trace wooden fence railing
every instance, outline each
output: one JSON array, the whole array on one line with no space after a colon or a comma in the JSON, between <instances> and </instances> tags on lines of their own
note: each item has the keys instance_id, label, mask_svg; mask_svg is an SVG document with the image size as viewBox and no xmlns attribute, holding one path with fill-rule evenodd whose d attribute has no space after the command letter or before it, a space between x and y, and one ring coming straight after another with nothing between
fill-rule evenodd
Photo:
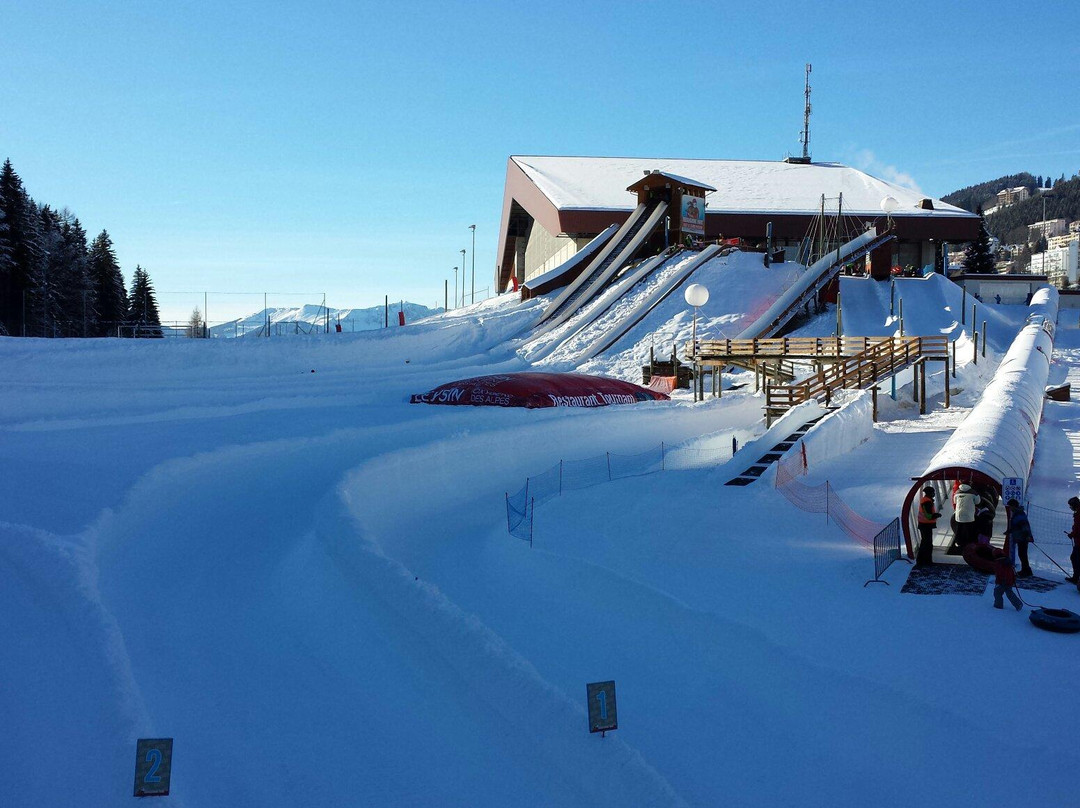
<instances>
[{"instance_id":1,"label":"wooden fence railing","mask_svg":"<svg viewBox=\"0 0 1080 808\"><path fill-rule=\"evenodd\" d=\"M766 415L770 418L808 400L823 397L828 401L832 392L842 389L859 389L867 387L924 357L948 360L948 337L936 336L871 338L866 349L829 365L824 365L812 376L794 385L769 385L766 389Z\"/></svg>"},{"instance_id":2,"label":"wooden fence railing","mask_svg":"<svg viewBox=\"0 0 1080 808\"><path fill-rule=\"evenodd\" d=\"M747 339L698 340L696 344L687 343L687 355L700 364L729 364L736 358L775 359L831 359L853 356L864 352L873 346L894 339L890 337L843 336L839 337L786 337Z\"/></svg>"}]
</instances>

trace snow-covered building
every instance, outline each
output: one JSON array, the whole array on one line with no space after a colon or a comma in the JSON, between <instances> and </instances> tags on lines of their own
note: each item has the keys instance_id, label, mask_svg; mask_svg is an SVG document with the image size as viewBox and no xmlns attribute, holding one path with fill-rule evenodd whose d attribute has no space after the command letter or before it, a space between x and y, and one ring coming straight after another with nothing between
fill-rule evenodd
<instances>
[{"instance_id":1,"label":"snow-covered building","mask_svg":"<svg viewBox=\"0 0 1080 808\"><path fill-rule=\"evenodd\" d=\"M525 282L563 263L609 225L625 222L639 200L627 189L646 174L657 173L687 178L698 186L717 189L706 194L703 240L736 237L763 244L771 223L774 246L794 257L821 215L824 202L826 216L835 216L841 207L844 218L886 230L889 222L880 204L888 196L897 201L891 220L898 240L887 246L888 255L874 255L875 265L888 268L893 265L942 268L942 244L973 241L980 229L977 215L842 164L727 160L544 156L512 156L508 159L495 282L504 290L512 277ZM657 237L661 242L672 235L661 228Z\"/></svg>"}]
</instances>

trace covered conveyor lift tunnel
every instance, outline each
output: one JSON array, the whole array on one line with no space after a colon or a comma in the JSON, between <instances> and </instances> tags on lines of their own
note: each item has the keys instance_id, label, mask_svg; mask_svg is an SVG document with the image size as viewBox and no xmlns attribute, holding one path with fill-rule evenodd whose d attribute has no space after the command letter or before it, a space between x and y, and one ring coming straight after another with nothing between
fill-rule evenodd
<instances>
[{"instance_id":1,"label":"covered conveyor lift tunnel","mask_svg":"<svg viewBox=\"0 0 1080 808\"><path fill-rule=\"evenodd\" d=\"M1033 461L1037 434L1041 418L1052 353L1058 302L1057 289L1044 286L1032 298L1026 323L1016 337L976 406L930 462L922 474L915 478L903 504L900 518L909 557L915 557L919 541L917 517L922 488L929 486L935 490L935 506L943 515L938 524L936 536L949 529L950 497L954 483L967 483L998 501L1002 493L1002 481L1007 478L1027 478ZM1004 525L1005 509L1000 507L996 511L995 532Z\"/></svg>"}]
</instances>

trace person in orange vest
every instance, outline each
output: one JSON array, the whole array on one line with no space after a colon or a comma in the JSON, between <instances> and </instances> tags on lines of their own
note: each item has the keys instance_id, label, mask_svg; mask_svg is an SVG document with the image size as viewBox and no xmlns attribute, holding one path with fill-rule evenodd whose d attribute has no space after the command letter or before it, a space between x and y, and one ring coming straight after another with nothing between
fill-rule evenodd
<instances>
[{"instance_id":1,"label":"person in orange vest","mask_svg":"<svg viewBox=\"0 0 1080 808\"><path fill-rule=\"evenodd\" d=\"M936 527L936 521L941 515L936 509L934 503L934 489L927 485L923 490L923 495L920 501L917 520L919 532L921 537L916 559L916 566L923 567L933 565L933 533Z\"/></svg>"}]
</instances>

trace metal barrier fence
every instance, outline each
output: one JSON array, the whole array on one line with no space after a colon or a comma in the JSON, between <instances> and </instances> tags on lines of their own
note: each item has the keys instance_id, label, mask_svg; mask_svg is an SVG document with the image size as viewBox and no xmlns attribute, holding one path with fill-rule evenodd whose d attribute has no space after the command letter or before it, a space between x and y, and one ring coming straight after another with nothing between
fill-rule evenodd
<instances>
[{"instance_id":1,"label":"metal barrier fence","mask_svg":"<svg viewBox=\"0 0 1080 808\"><path fill-rule=\"evenodd\" d=\"M534 507L561 495L564 491L579 490L614 480L648 475L667 470L679 470L710 467L730 459L738 447L736 438L731 436L730 447L704 448L685 444L669 445L663 443L642 453L627 455L607 453L580 460L562 460L540 474L528 477L523 488L513 495L506 493L507 528L510 535L533 543Z\"/></svg>"},{"instance_id":2,"label":"metal barrier fence","mask_svg":"<svg viewBox=\"0 0 1080 808\"><path fill-rule=\"evenodd\" d=\"M873 541L875 577L864 584L864 589L870 582L883 582L888 585L887 581L882 581L881 576L890 565L901 558L900 535L900 527L899 518L895 518L891 522L876 534Z\"/></svg>"}]
</instances>

